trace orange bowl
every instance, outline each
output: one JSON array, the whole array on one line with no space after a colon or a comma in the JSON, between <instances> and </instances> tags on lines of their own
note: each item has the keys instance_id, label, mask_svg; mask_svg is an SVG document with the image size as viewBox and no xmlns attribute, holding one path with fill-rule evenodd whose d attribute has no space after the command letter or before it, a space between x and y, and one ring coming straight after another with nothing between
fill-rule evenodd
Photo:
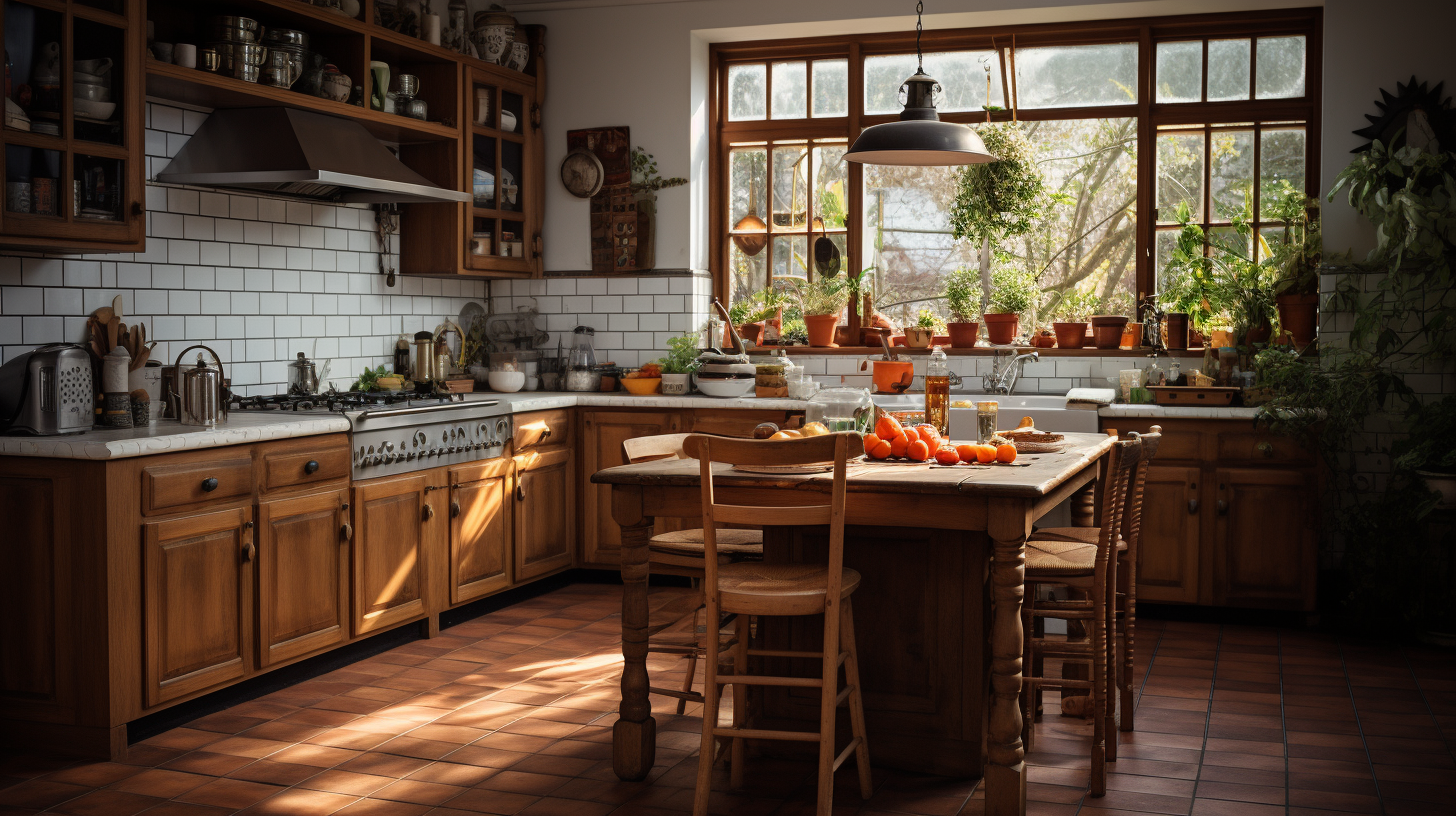
<instances>
[{"instance_id":1,"label":"orange bowl","mask_svg":"<svg viewBox=\"0 0 1456 816\"><path fill-rule=\"evenodd\" d=\"M624 378L620 380L623 387L631 394L641 396L650 395L658 392L661 381L661 377L656 378Z\"/></svg>"}]
</instances>

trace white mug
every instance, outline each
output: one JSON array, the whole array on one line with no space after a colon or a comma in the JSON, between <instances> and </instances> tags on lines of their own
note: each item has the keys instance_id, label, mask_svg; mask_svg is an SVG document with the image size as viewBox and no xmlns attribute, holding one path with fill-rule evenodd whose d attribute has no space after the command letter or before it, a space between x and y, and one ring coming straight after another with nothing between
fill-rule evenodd
<instances>
[{"instance_id":1,"label":"white mug","mask_svg":"<svg viewBox=\"0 0 1456 816\"><path fill-rule=\"evenodd\" d=\"M197 64L197 48L195 44L179 43L174 45L174 61L178 66L188 68L196 68Z\"/></svg>"}]
</instances>

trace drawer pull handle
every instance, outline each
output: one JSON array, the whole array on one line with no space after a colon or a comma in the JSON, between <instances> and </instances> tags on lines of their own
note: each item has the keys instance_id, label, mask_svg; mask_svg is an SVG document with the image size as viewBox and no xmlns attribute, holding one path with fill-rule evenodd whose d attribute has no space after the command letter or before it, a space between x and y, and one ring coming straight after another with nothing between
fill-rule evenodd
<instances>
[{"instance_id":1,"label":"drawer pull handle","mask_svg":"<svg viewBox=\"0 0 1456 816\"><path fill-rule=\"evenodd\" d=\"M252 562L256 555L256 548L253 543L249 542L244 549L242 554L244 562Z\"/></svg>"},{"instance_id":2,"label":"drawer pull handle","mask_svg":"<svg viewBox=\"0 0 1456 816\"><path fill-rule=\"evenodd\" d=\"M457 518L461 515L462 509L458 500L452 500L450 504L450 514L451 518Z\"/></svg>"},{"instance_id":3,"label":"drawer pull handle","mask_svg":"<svg viewBox=\"0 0 1456 816\"><path fill-rule=\"evenodd\" d=\"M1198 499L1189 499L1187 505L1189 514L1197 514L1200 503Z\"/></svg>"},{"instance_id":4,"label":"drawer pull handle","mask_svg":"<svg viewBox=\"0 0 1456 816\"><path fill-rule=\"evenodd\" d=\"M213 492L218 486L218 479L214 477L208 477L201 482L201 489L205 492Z\"/></svg>"},{"instance_id":5,"label":"drawer pull handle","mask_svg":"<svg viewBox=\"0 0 1456 816\"><path fill-rule=\"evenodd\" d=\"M516 498L519 503L525 500L525 493L524 488L522 484L518 483L516 487Z\"/></svg>"},{"instance_id":6,"label":"drawer pull handle","mask_svg":"<svg viewBox=\"0 0 1456 816\"><path fill-rule=\"evenodd\" d=\"M350 541L352 538L353 533L352 526L345 522L340 529L341 540L345 542Z\"/></svg>"},{"instance_id":7,"label":"drawer pull handle","mask_svg":"<svg viewBox=\"0 0 1456 816\"><path fill-rule=\"evenodd\" d=\"M427 521L432 519L435 513L433 506L425 504L423 508L423 518Z\"/></svg>"},{"instance_id":8,"label":"drawer pull handle","mask_svg":"<svg viewBox=\"0 0 1456 816\"><path fill-rule=\"evenodd\" d=\"M552 429L548 425L543 431L538 441L540 442L544 442L550 437L552 433Z\"/></svg>"},{"instance_id":9,"label":"drawer pull handle","mask_svg":"<svg viewBox=\"0 0 1456 816\"><path fill-rule=\"evenodd\" d=\"M310 460L305 464L304 469L305 474L311 475L317 472L320 466L317 460Z\"/></svg>"}]
</instances>

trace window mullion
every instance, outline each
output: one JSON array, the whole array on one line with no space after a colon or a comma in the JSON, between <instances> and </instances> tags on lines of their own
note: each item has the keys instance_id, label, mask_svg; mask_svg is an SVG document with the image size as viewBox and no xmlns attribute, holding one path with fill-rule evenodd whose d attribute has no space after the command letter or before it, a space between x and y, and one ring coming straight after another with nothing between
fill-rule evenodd
<instances>
[{"instance_id":1,"label":"window mullion","mask_svg":"<svg viewBox=\"0 0 1456 816\"><path fill-rule=\"evenodd\" d=\"M862 256L863 173L862 166L856 162L845 162L848 171L845 176L846 238L845 262L856 273L866 265ZM859 124L863 106L863 63L859 45L856 41L850 45L847 81L848 104L847 108L848 122L846 148L853 144L859 133ZM862 316L866 321L869 316Z\"/></svg>"}]
</instances>

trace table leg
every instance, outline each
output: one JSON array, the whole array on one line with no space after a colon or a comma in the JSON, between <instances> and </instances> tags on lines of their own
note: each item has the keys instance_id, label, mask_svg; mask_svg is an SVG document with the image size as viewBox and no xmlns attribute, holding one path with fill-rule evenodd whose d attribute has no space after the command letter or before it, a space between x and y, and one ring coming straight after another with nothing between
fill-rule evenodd
<instances>
[{"instance_id":1,"label":"table leg","mask_svg":"<svg viewBox=\"0 0 1456 816\"><path fill-rule=\"evenodd\" d=\"M992 630L990 635L991 681L985 776L987 816L1023 816L1026 812L1026 770L1022 737L1022 716L1019 705L1023 663L1023 636L1021 609L1025 588L1025 544L1030 524L1029 506L1023 500L995 499L988 503L988 532L994 545L990 579L993 602Z\"/></svg>"},{"instance_id":2,"label":"table leg","mask_svg":"<svg viewBox=\"0 0 1456 816\"><path fill-rule=\"evenodd\" d=\"M622 526L621 573L623 584L622 612L621 616L623 665L619 718L613 728L613 770L621 780L634 781L644 779L653 766L655 755L655 721L652 717L648 693L649 684L646 666L649 618L648 603L648 543L652 533L653 519L638 518Z\"/></svg>"}]
</instances>

